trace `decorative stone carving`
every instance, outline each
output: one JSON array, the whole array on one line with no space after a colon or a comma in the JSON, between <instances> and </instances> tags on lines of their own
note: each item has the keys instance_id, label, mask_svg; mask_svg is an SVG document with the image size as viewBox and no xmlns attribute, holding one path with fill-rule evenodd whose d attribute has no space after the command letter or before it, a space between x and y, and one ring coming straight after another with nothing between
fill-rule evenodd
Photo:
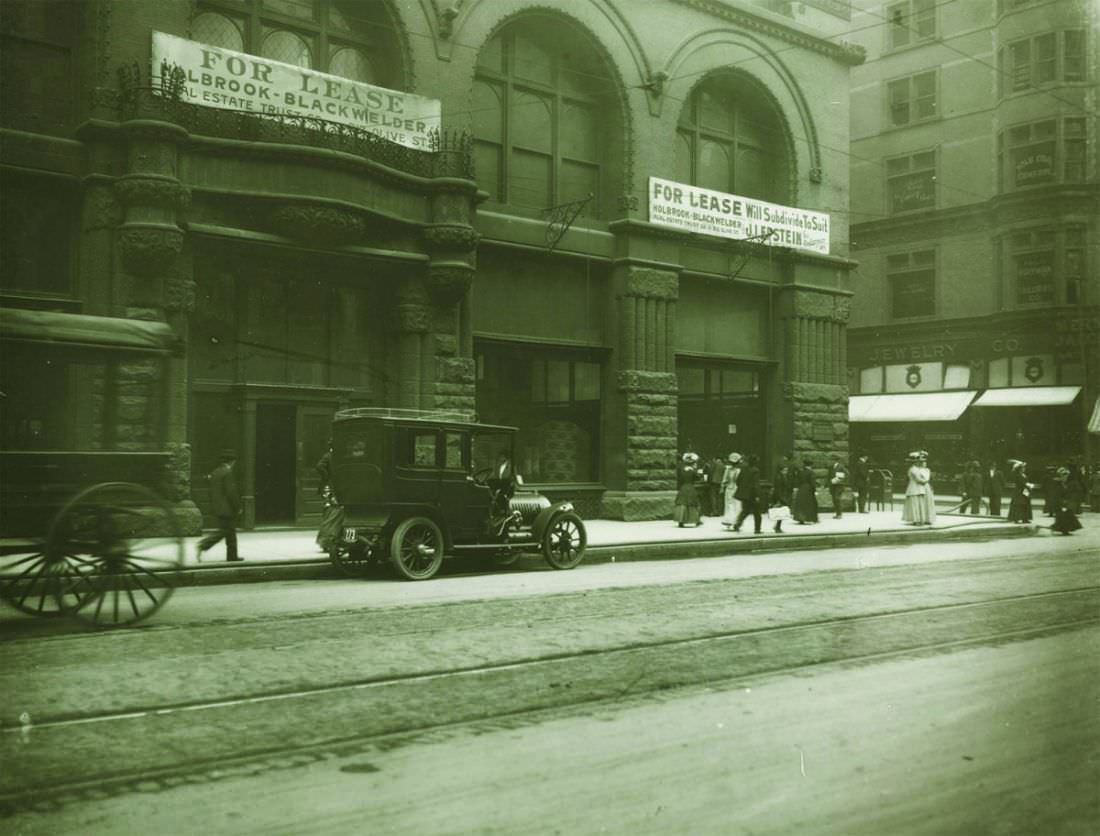
<instances>
[{"instance_id":1,"label":"decorative stone carving","mask_svg":"<svg viewBox=\"0 0 1100 836\"><path fill-rule=\"evenodd\" d=\"M638 370L631 370L619 371L617 375L617 384L620 391L643 393L675 394L678 388L677 377L673 373Z\"/></svg>"},{"instance_id":2,"label":"decorative stone carving","mask_svg":"<svg viewBox=\"0 0 1100 836\"><path fill-rule=\"evenodd\" d=\"M123 262L129 272L140 277L151 277L162 273L170 266L182 250L184 236L184 232L174 225L158 224L127 224L121 228L119 235L120 254Z\"/></svg>"},{"instance_id":3,"label":"decorative stone carving","mask_svg":"<svg viewBox=\"0 0 1100 836\"><path fill-rule=\"evenodd\" d=\"M430 311L424 306L413 303L397 304L394 323L398 331L406 333L427 333L430 329L431 320Z\"/></svg>"},{"instance_id":4,"label":"decorative stone carving","mask_svg":"<svg viewBox=\"0 0 1100 836\"><path fill-rule=\"evenodd\" d=\"M297 240L319 242L332 246L341 246L349 244L361 238L366 227L363 217L357 213L343 207L303 202L278 207L271 215L272 226L281 234Z\"/></svg>"},{"instance_id":5,"label":"decorative stone carving","mask_svg":"<svg viewBox=\"0 0 1100 836\"><path fill-rule=\"evenodd\" d=\"M158 175L142 174L121 176L114 184L115 193L119 201L127 206L159 207L172 210L183 211L190 205L191 191L175 178Z\"/></svg>"},{"instance_id":6,"label":"decorative stone carving","mask_svg":"<svg viewBox=\"0 0 1100 836\"><path fill-rule=\"evenodd\" d=\"M678 300L678 292L679 280L676 272L651 268L632 267L629 271L626 284L626 295L671 300Z\"/></svg>"},{"instance_id":7,"label":"decorative stone carving","mask_svg":"<svg viewBox=\"0 0 1100 836\"><path fill-rule=\"evenodd\" d=\"M424 238L430 248L466 252L472 251L477 245L480 235L472 227L454 224L440 224L425 227L423 231Z\"/></svg>"},{"instance_id":8,"label":"decorative stone carving","mask_svg":"<svg viewBox=\"0 0 1100 836\"><path fill-rule=\"evenodd\" d=\"M808 174L809 180L813 183L818 184L823 181L823 173L821 167L815 167L810 169Z\"/></svg>"},{"instance_id":9,"label":"decorative stone carving","mask_svg":"<svg viewBox=\"0 0 1100 836\"><path fill-rule=\"evenodd\" d=\"M167 311L172 312L189 313L195 310L197 286L195 282L185 276L172 276L164 284L164 306Z\"/></svg>"},{"instance_id":10,"label":"decorative stone carving","mask_svg":"<svg viewBox=\"0 0 1100 836\"><path fill-rule=\"evenodd\" d=\"M618 200L618 206L620 210L624 212L631 211L636 211L639 207L639 201L637 196L632 194L622 194Z\"/></svg>"},{"instance_id":11,"label":"decorative stone carving","mask_svg":"<svg viewBox=\"0 0 1100 836\"><path fill-rule=\"evenodd\" d=\"M448 305L456 303L468 292L473 280L474 270L470 265L459 262L453 263L434 263L429 267L427 287L431 298L436 304Z\"/></svg>"},{"instance_id":12,"label":"decorative stone carving","mask_svg":"<svg viewBox=\"0 0 1100 836\"><path fill-rule=\"evenodd\" d=\"M847 323L850 315L850 295L843 295L832 293L825 293L808 290L794 290L793 295L793 312L796 316L827 320L840 323Z\"/></svg>"}]
</instances>

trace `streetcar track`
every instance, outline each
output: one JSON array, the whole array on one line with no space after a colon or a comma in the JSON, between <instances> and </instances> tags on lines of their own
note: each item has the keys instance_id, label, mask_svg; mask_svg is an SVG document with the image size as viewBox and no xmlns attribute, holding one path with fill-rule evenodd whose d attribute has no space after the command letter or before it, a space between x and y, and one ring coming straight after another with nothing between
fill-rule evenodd
<instances>
[{"instance_id":1,"label":"streetcar track","mask_svg":"<svg viewBox=\"0 0 1100 836\"><path fill-rule=\"evenodd\" d=\"M28 725L0 724L0 733L26 733L30 731L124 721L152 717L159 717L238 706L253 705L331 694L442 680L448 678L518 670L582 659L674 647L683 647L740 638L770 636L856 624L869 624L912 617L917 615L957 611L1099 592L1099 585L1068 589L918 607L745 629L720 631L695 636L658 639L610 647L585 649L510 660L489 664L358 679L346 682L211 700L185 702L96 714L57 717ZM573 617L545 620L550 623L562 620L576 621ZM1100 623L1100 616L1079 623ZM1012 636L1012 630L1002 634Z\"/></svg>"},{"instance_id":2,"label":"streetcar track","mask_svg":"<svg viewBox=\"0 0 1100 836\"><path fill-rule=\"evenodd\" d=\"M351 735L303 744L262 747L240 755L185 759L172 765L128 773L120 772L77 781L53 781L47 789L37 787L0 793L0 819L25 811L52 812L73 803L102 800L134 792L158 792L181 786L215 782L232 777L248 777L342 758L383 754L408 745L443 742L467 734L478 734L529 727L553 719L588 714L598 709L671 700L693 692L727 690L809 670L827 670L903 658L920 657L947 650L958 650L1010 640L1019 641L1048 637L1076 629L1100 625L1100 616L1066 622L992 632L963 639L924 643L910 647L776 667L687 684L660 691L625 692L548 707L506 709L489 717L429 723L396 731ZM778 632L783 627L757 632Z\"/></svg>"},{"instance_id":3,"label":"streetcar track","mask_svg":"<svg viewBox=\"0 0 1100 836\"><path fill-rule=\"evenodd\" d=\"M382 607L367 605L315 612L302 611L265 615L214 618L201 621L188 621L171 624L138 625L122 631L80 630L53 635L27 635L6 639L0 638L0 647L15 647L24 643L42 644L63 641L111 638L118 641L172 631L230 627L272 622L317 622L367 614L440 611L474 605L514 602L523 599L529 589L493 598L478 598L420 603L398 603ZM811 573L817 578L832 578L844 574L865 574L871 571L883 572L932 569L942 564L938 562L930 564L913 564L820 568ZM681 588L737 583L750 583L778 578L805 578L805 573L777 573L735 577L704 578L674 582L673 586ZM539 597L539 601L551 602L562 598L651 589L658 587L659 583L642 583L635 585L613 585L551 593ZM966 559L966 566L972 567L1033 558L1050 558L1049 550L1010 555ZM607 609L593 615L576 615L576 619L597 618L618 612L630 613L633 609L628 604L614 609ZM1094 557L1085 546L1072 551L1058 554L1057 559ZM415 635L432 632L432 628L385 631L387 637ZM514 622L502 622L506 626L511 623L553 623L564 618L539 617L518 619ZM682 602L681 608L705 608L713 602Z\"/></svg>"}]
</instances>

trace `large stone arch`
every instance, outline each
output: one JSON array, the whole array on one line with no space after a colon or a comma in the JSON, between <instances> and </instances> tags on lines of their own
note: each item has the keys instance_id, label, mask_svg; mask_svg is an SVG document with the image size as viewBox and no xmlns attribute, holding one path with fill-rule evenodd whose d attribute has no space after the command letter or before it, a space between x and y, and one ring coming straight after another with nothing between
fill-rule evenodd
<instances>
[{"instance_id":1,"label":"large stone arch","mask_svg":"<svg viewBox=\"0 0 1100 836\"><path fill-rule=\"evenodd\" d=\"M680 115L680 107L703 80L724 72L733 72L755 82L766 97L772 102L785 129L791 168L791 197L797 203L800 181L811 172L821 168L821 155L816 126L808 103L794 75L772 48L749 34L728 29L715 29L699 33L685 40L673 51L662 70L667 76L661 103L661 120L673 125Z\"/></svg>"},{"instance_id":2,"label":"large stone arch","mask_svg":"<svg viewBox=\"0 0 1100 836\"><path fill-rule=\"evenodd\" d=\"M636 133L634 109L644 101L643 81L649 74L649 66L633 29L611 4L600 0L580 6L570 2L530 4L524 0L468 0L454 22L453 40L472 48L467 71L470 80L464 86L471 90L476 69L476 55L504 27L525 17L546 16L555 18L573 27L583 34L603 61L618 92L616 97L623 134L622 190L624 194L633 194L635 183L633 146ZM631 102L631 89L637 98Z\"/></svg>"}]
</instances>

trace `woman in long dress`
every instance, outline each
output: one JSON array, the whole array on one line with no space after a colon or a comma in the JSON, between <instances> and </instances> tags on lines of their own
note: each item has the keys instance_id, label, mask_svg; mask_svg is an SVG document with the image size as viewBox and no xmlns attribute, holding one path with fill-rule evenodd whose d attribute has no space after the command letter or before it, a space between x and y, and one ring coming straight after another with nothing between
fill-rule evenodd
<instances>
[{"instance_id":1,"label":"woman in long dress","mask_svg":"<svg viewBox=\"0 0 1100 836\"><path fill-rule=\"evenodd\" d=\"M908 482L902 517L904 522L916 525L929 525L934 523L936 516L933 493L930 481L931 474L927 464L927 453L921 452L910 454L911 465L908 472Z\"/></svg>"},{"instance_id":2,"label":"woman in long dress","mask_svg":"<svg viewBox=\"0 0 1100 836\"><path fill-rule=\"evenodd\" d=\"M797 524L818 523L818 505L816 497L816 479L811 459L804 459L802 468L797 470L792 477L795 483L793 495L793 503L792 514Z\"/></svg>"},{"instance_id":3,"label":"woman in long dress","mask_svg":"<svg viewBox=\"0 0 1100 836\"><path fill-rule=\"evenodd\" d=\"M674 519L680 527L701 525L701 507L696 482L701 480L702 474L698 466L699 458L697 454L689 452L684 454L678 472L678 492L675 500Z\"/></svg>"},{"instance_id":4,"label":"woman in long dress","mask_svg":"<svg viewBox=\"0 0 1100 836\"><path fill-rule=\"evenodd\" d=\"M741 454L734 452L728 456L729 465L724 472L721 484L721 490L724 491L725 501L724 513L721 521L723 526L734 527L742 509L742 502L735 497L737 482L740 475L742 458Z\"/></svg>"},{"instance_id":5,"label":"woman in long dress","mask_svg":"<svg viewBox=\"0 0 1100 836\"><path fill-rule=\"evenodd\" d=\"M1053 481L1050 500L1054 518L1051 529L1064 535L1068 535L1082 527L1072 505L1068 480L1070 473L1069 468L1061 467L1057 471Z\"/></svg>"},{"instance_id":6,"label":"woman in long dress","mask_svg":"<svg viewBox=\"0 0 1100 836\"><path fill-rule=\"evenodd\" d=\"M1026 462L1019 461L1015 464L1012 471L1013 483L1013 491L1006 519L1011 522L1027 523L1032 521L1031 492L1034 485L1029 483Z\"/></svg>"}]
</instances>

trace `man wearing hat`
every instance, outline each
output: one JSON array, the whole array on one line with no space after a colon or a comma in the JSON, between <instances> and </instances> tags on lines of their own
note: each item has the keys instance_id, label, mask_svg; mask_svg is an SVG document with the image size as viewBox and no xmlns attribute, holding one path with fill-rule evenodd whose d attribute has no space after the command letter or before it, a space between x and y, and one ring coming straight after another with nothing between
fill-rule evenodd
<instances>
[{"instance_id":1,"label":"man wearing hat","mask_svg":"<svg viewBox=\"0 0 1100 836\"><path fill-rule=\"evenodd\" d=\"M991 461L983 473L983 489L988 498L990 516L1000 516L1001 510L1001 502L1005 487L1005 478L1004 474L995 461Z\"/></svg>"},{"instance_id":2,"label":"man wearing hat","mask_svg":"<svg viewBox=\"0 0 1100 836\"><path fill-rule=\"evenodd\" d=\"M234 469L237 456L233 449L226 449L221 452L219 464L208 476L212 509L218 520L218 530L209 534L200 540L197 551L200 562L202 554L224 538L226 545L226 561L237 561L244 560L237 555L236 523L241 509L240 497L236 482Z\"/></svg>"}]
</instances>

